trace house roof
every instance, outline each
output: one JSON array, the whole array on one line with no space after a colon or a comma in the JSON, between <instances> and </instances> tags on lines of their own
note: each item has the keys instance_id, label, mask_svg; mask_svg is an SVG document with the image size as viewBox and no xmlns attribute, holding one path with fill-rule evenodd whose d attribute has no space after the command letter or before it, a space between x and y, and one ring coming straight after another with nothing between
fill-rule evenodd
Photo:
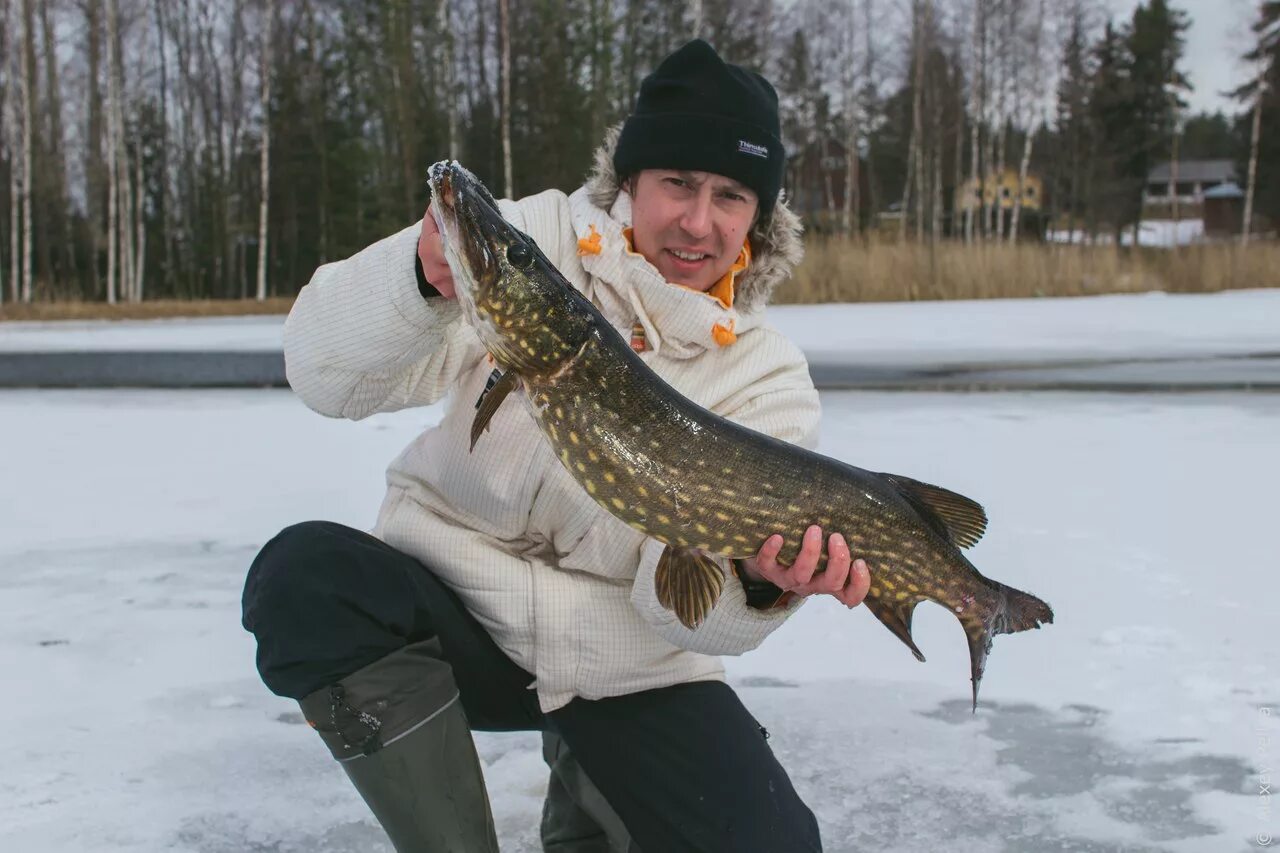
<instances>
[{"instance_id":1,"label":"house roof","mask_svg":"<svg viewBox=\"0 0 1280 853\"><path fill-rule=\"evenodd\" d=\"M1178 162L1178 174L1177 178L1179 182L1220 182L1233 181L1237 178L1234 160L1226 159L1207 159L1205 160L1184 160ZM1149 174L1148 183L1157 184L1167 184L1171 176L1171 163L1167 161L1158 164Z\"/></svg>"},{"instance_id":2,"label":"house roof","mask_svg":"<svg viewBox=\"0 0 1280 853\"><path fill-rule=\"evenodd\" d=\"M1207 190L1203 195L1204 199L1219 198L1243 198L1244 194L1240 187L1233 182L1226 182Z\"/></svg>"}]
</instances>

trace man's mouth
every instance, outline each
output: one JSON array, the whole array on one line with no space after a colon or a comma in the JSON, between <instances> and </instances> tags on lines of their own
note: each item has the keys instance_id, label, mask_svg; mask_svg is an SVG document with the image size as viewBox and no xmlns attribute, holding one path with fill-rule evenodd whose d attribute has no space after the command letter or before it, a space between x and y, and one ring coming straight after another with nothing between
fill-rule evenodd
<instances>
[{"instance_id":1,"label":"man's mouth","mask_svg":"<svg viewBox=\"0 0 1280 853\"><path fill-rule=\"evenodd\" d=\"M677 268L691 270L698 269L713 257L706 253L681 250L669 248L665 250L669 257L673 259Z\"/></svg>"}]
</instances>

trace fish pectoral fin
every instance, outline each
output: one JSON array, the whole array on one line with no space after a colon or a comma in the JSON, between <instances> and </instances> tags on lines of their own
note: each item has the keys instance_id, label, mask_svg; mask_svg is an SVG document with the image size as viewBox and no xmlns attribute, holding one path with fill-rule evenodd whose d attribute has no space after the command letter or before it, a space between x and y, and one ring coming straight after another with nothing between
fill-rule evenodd
<instances>
[{"instance_id":1,"label":"fish pectoral fin","mask_svg":"<svg viewBox=\"0 0 1280 853\"><path fill-rule=\"evenodd\" d=\"M655 590L660 604L675 614L681 623L691 630L697 628L705 619L721 594L725 578L724 570L710 555L697 549L679 548L668 545L661 554L655 574Z\"/></svg>"},{"instance_id":2,"label":"fish pectoral fin","mask_svg":"<svg viewBox=\"0 0 1280 853\"><path fill-rule=\"evenodd\" d=\"M863 603L885 626L908 646L919 661L925 661L925 657L916 645L911 635L911 623L914 609L921 599L909 599L902 601L885 602L877 598L867 597Z\"/></svg>"},{"instance_id":3,"label":"fish pectoral fin","mask_svg":"<svg viewBox=\"0 0 1280 853\"><path fill-rule=\"evenodd\" d=\"M896 474L881 473L913 507L928 522L959 547L968 548L976 544L984 534L987 524L987 517L982 506L971 499L946 489Z\"/></svg>"},{"instance_id":4,"label":"fish pectoral fin","mask_svg":"<svg viewBox=\"0 0 1280 853\"><path fill-rule=\"evenodd\" d=\"M502 374L498 380L483 397L477 411L471 428L470 439L470 450L473 450L480 436L488 427L491 419L507 396L520 385L520 377L514 370L508 370Z\"/></svg>"}]
</instances>

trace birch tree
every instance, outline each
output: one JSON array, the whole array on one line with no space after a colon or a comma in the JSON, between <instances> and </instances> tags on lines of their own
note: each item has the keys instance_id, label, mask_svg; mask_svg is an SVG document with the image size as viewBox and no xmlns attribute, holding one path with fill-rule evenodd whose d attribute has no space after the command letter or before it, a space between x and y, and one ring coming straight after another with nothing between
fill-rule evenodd
<instances>
[{"instance_id":1,"label":"birch tree","mask_svg":"<svg viewBox=\"0 0 1280 853\"><path fill-rule=\"evenodd\" d=\"M514 197L511 142L511 103L510 78L511 74L510 61L511 57L509 0L499 0L500 22L501 86L501 124L502 162L504 185L504 196L509 199Z\"/></svg>"},{"instance_id":2,"label":"birch tree","mask_svg":"<svg viewBox=\"0 0 1280 853\"><path fill-rule=\"evenodd\" d=\"M22 183L21 187L22 231L21 302L31 303L33 287L33 219L32 215L33 175L33 128L35 112L35 69L33 11L33 0L23 0L22 15L22 47L21 68L19 76L22 113Z\"/></svg>"},{"instance_id":3,"label":"birch tree","mask_svg":"<svg viewBox=\"0 0 1280 853\"><path fill-rule=\"evenodd\" d=\"M260 150L260 189L256 299L261 302L267 298L268 226L270 171L272 48L275 22L275 0L265 0L261 53L261 105L262 127Z\"/></svg>"},{"instance_id":4,"label":"birch tree","mask_svg":"<svg viewBox=\"0 0 1280 853\"><path fill-rule=\"evenodd\" d=\"M1044 66L1041 49L1046 7L1045 0L1039 0L1032 24L1027 61L1024 65L1031 68L1031 77L1027 101L1030 105L1025 124L1026 131L1011 219L1009 239L1010 244L1017 244L1021 215L1034 141L1041 125L1039 100Z\"/></svg>"}]
</instances>

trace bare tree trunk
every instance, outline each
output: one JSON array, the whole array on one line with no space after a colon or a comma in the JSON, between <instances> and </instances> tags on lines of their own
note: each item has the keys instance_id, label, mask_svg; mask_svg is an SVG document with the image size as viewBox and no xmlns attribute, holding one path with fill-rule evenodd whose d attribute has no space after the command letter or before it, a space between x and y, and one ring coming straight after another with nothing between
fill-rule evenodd
<instances>
[{"instance_id":1,"label":"bare tree trunk","mask_svg":"<svg viewBox=\"0 0 1280 853\"><path fill-rule=\"evenodd\" d=\"M9 183L10 213L9 217L10 263L9 283L12 289L11 301L17 302L19 298L20 265L19 260L19 190L16 165L17 159L17 121L14 103L13 42L13 18L11 13L14 0L4 0L3 25L3 42L0 46L0 68L7 82L1 94L4 100L0 105L0 117L3 121L3 145L10 164ZM2 275L0 277L0 303L4 300Z\"/></svg>"},{"instance_id":2,"label":"bare tree trunk","mask_svg":"<svg viewBox=\"0 0 1280 853\"><path fill-rule=\"evenodd\" d=\"M1252 223L1255 195L1260 137L1262 104L1265 88L1261 75L1259 75L1253 110L1247 184L1240 245L1243 247L1248 245Z\"/></svg>"},{"instance_id":3,"label":"bare tree trunk","mask_svg":"<svg viewBox=\"0 0 1280 853\"><path fill-rule=\"evenodd\" d=\"M439 13L439 26L443 35L445 55L445 72L446 110L448 125L448 155L450 160L456 160L459 156L458 112L459 108L458 100L455 47L451 9L453 0L440 0Z\"/></svg>"},{"instance_id":4,"label":"bare tree trunk","mask_svg":"<svg viewBox=\"0 0 1280 853\"><path fill-rule=\"evenodd\" d=\"M134 258L134 274L133 299L138 302L142 301L146 253L146 237L144 207L144 181L142 148L143 143L140 133L135 136L135 180L136 193L131 193L135 235Z\"/></svg>"},{"instance_id":5,"label":"bare tree trunk","mask_svg":"<svg viewBox=\"0 0 1280 853\"><path fill-rule=\"evenodd\" d=\"M923 59L922 0L912 0L912 61L914 70L912 84L912 121L908 149L907 173L902 196L899 236L900 240L905 240L907 231L907 219L909 215L913 180L917 185L917 190L921 183L921 171L920 155L922 123L923 71ZM916 206L920 208L923 201L921 194L917 192ZM916 216L918 226L920 217Z\"/></svg>"},{"instance_id":6,"label":"bare tree trunk","mask_svg":"<svg viewBox=\"0 0 1280 853\"><path fill-rule=\"evenodd\" d=\"M108 189L107 216L107 298L108 304L115 304L117 300L119 240L120 177L118 143L116 132L117 105L120 97L116 72L118 17L116 0L107 0L107 88L106 121Z\"/></svg>"},{"instance_id":7,"label":"bare tree trunk","mask_svg":"<svg viewBox=\"0 0 1280 853\"><path fill-rule=\"evenodd\" d=\"M1180 250L1179 221L1180 217L1178 193L1177 189L1179 173L1179 162L1180 134L1176 127L1176 115L1175 117L1175 128L1172 140L1170 170L1170 185L1171 211L1174 224L1173 229L1173 250L1175 254Z\"/></svg>"},{"instance_id":8,"label":"bare tree trunk","mask_svg":"<svg viewBox=\"0 0 1280 853\"><path fill-rule=\"evenodd\" d=\"M703 37L704 21L703 4L702 0L688 0L688 11L691 29L690 32L693 37L698 38Z\"/></svg>"},{"instance_id":9,"label":"bare tree trunk","mask_svg":"<svg viewBox=\"0 0 1280 853\"><path fill-rule=\"evenodd\" d=\"M265 0L265 5L262 41L261 80L262 133L260 159L260 193L256 297L259 302L266 299L267 291L268 225L270 176L270 150L272 51L275 22L275 0Z\"/></svg>"},{"instance_id":10,"label":"bare tree trunk","mask_svg":"<svg viewBox=\"0 0 1280 853\"><path fill-rule=\"evenodd\" d=\"M160 128L158 169L160 173L159 188L159 219L162 253L161 287L164 294L171 298L174 294L172 245L173 241L169 223L170 211L169 133L168 122L168 75L166 41L166 30L164 14L165 0L154 0L154 6L159 58L159 120Z\"/></svg>"},{"instance_id":11,"label":"bare tree trunk","mask_svg":"<svg viewBox=\"0 0 1280 853\"><path fill-rule=\"evenodd\" d=\"M874 106L876 93L874 72L875 68L875 54L873 35L874 5L873 0L864 0L865 21L864 26L865 41L864 62L864 83L866 95L864 106L868 113L872 112ZM875 165L874 152L870 144L868 148L867 171L869 197L868 202L873 222L879 213L880 197Z\"/></svg>"},{"instance_id":12,"label":"bare tree trunk","mask_svg":"<svg viewBox=\"0 0 1280 853\"><path fill-rule=\"evenodd\" d=\"M49 126L48 150L50 163L49 173L52 179L49 194L55 207L60 246L50 252L51 257L56 252L62 256L63 269L66 273L68 283L77 283L75 242L67 204L65 147L63 133L61 89L57 70L56 49L49 17L49 2L41 2L40 7L45 59L45 73L47 92L46 110ZM58 282L50 269L50 286Z\"/></svg>"},{"instance_id":13,"label":"bare tree trunk","mask_svg":"<svg viewBox=\"0 0 1280 853\"><path fill-rule=\"evenodd\" d=\"M21 301L31 303L33 286L33 236L32 232L33 156L33 127L35 111L34 76L35 72L33 10L32 0L23 0L23 47L20 76L22 104L23 161L22 210L22 233L23 251Z\"/></svg>"},{"instance_id":14,"label":"bare tree trunk","mask_svg":"<svg viewBox=\"0 0 1280 853\"><path fill-rule=\"evenodd\" d=\"M509 20L509 0L499 0L500 21L501 87L501 135L503 159L504 193L505 198L514 198L511 146L510 47Z\"/></svg>"},{"instance_id":15,"label":"bare tree trunk","mask_svg":"<svg viewBox=\"0 0 1280 853\"><path fill-rule=\"evenodd\" d=\"M1018 242L1021 215L1035 135L1039 127L1039 123L1035 118L1040 86L1042 77L1041 72L1043 65L1040 48L1045 16L1045 0L1040 0L1036 13L1035 26L1029 49L1029 61L1032 67L1032 77L1030 89L1031 113L1032 117L1027 122L1027 134L1024 141L1024 149L1020 165L1011 221L1009 241L1011 245ZM1018 96L1019 108L1022 103L1021 95Z\"/></svg>"}]
</instances>

